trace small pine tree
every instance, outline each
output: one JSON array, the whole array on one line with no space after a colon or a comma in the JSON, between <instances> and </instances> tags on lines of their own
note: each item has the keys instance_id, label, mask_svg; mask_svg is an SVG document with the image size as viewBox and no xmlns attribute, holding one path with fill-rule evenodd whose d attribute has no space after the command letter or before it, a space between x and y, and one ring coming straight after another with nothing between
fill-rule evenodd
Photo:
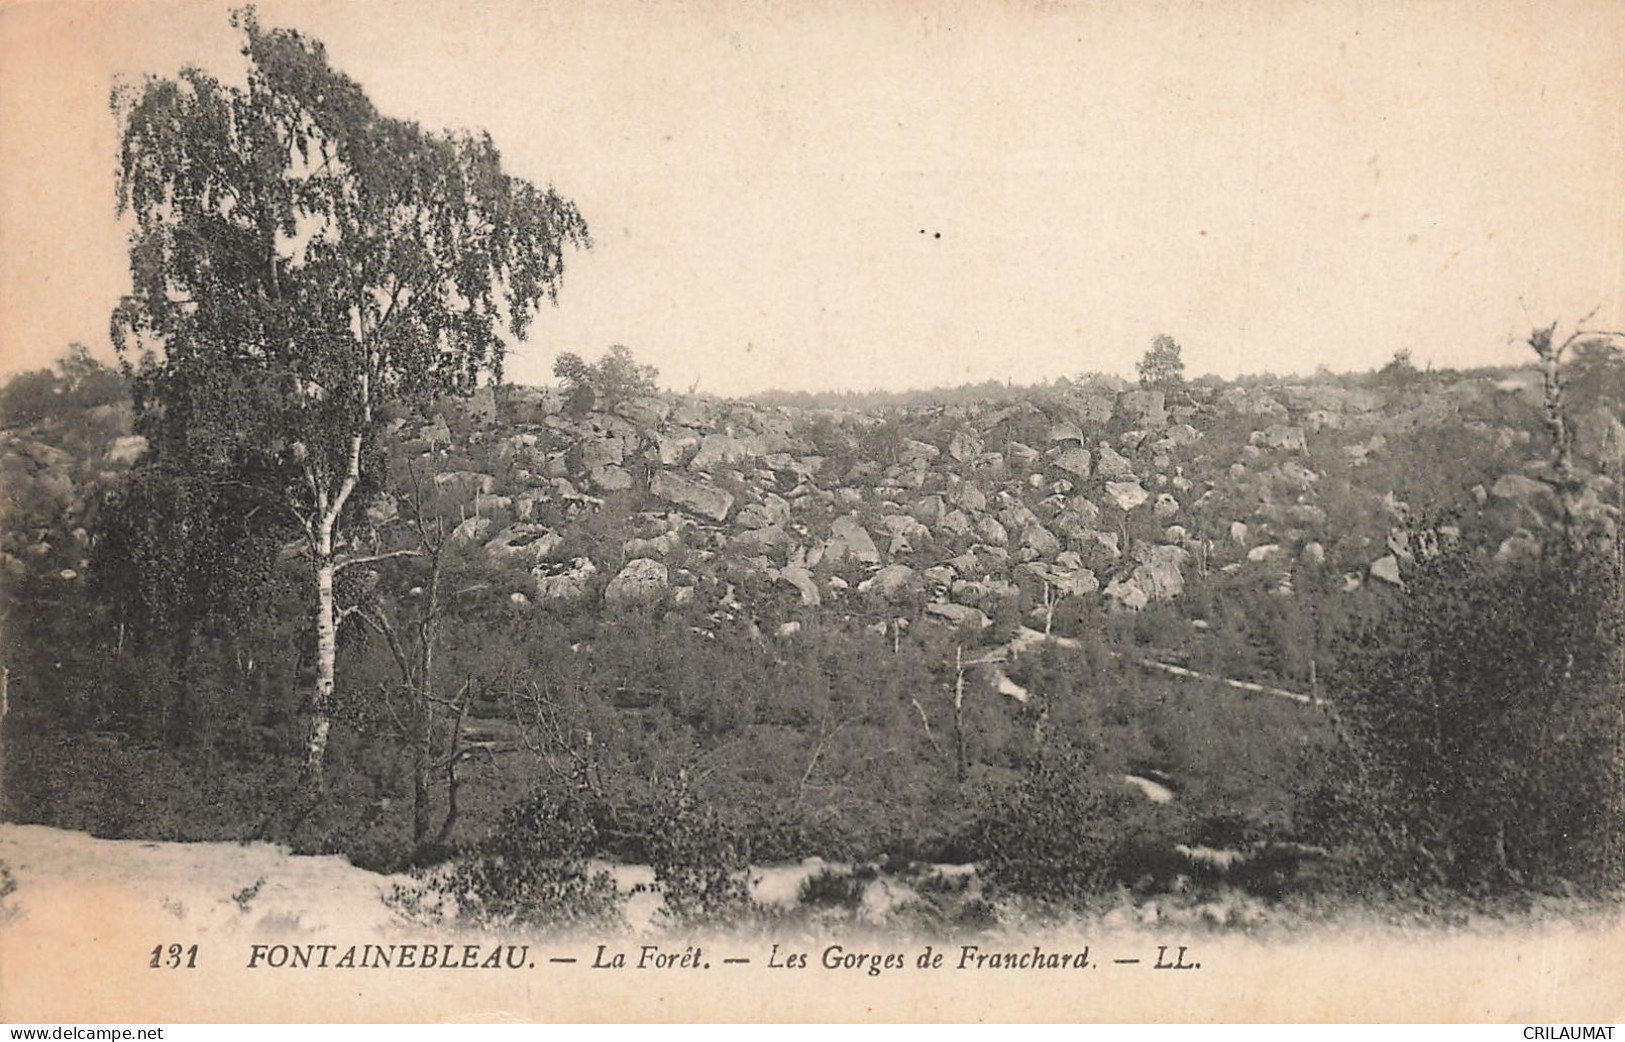
<instances>
[{"instance_id":1,"label":"small pine tree","mask_svg":"<svg viewBox=\"0 0 1625 1042\"><path fill-rule=\"evenodd\" d=\"M1184 364L1181 356L1182 348L1171 336L1160 334L1153 341L1151 347L1137 364L1137 370L1141 384L1147 387L1167 388L1181 386L1184 381Z\"/></svg>"}]
</instances>

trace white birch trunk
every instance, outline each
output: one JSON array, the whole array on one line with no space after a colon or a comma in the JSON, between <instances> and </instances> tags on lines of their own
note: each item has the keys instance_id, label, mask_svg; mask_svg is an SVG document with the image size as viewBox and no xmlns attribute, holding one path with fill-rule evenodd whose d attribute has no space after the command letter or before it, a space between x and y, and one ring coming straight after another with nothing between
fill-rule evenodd
<instances>
[{"instance_id":1,"label":"white birch trunk","mask_svg":"<svg viewBox=\"0 0 1625 1042\"><path fill-rule=\"evenodd\" d=\"M317 633L317 669L314 693L311 708L312 718L306 765L314 785L320 785L330 725L330 706L335 687L336 663L336 608L333 589L335 569L332 551L332 524L326 523L319 534L315 566L317 589L316 629Z\"/></svg>"},{"instance_id":2,"label":"white birch trunk","mask_svg":"<svg viewBox=\"0 0 1625 1042\"><path fill-rule=\"evenodd\" d=\"M347 501L359 482L363 433L371 423L370 377L365 371L360 375L361 430L351 436L345 477L330 503L324 490L313 485L318 514L314 552L317 587L317 673L311 708L312 717L306 764L309 783L314 790L322 788L325 755L330 727L330 706L336 683L336 642L338 617L333 588L337 564L334 552L334 533Z\"/></svg>"}]
</instances>

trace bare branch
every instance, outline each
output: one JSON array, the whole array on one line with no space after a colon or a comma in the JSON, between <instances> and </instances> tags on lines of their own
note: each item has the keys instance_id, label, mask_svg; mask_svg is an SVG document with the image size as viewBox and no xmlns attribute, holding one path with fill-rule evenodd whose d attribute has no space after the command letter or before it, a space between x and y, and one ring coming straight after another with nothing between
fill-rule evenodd
<instances>
[{"instance_id":1,"label":"bare branch","mask_svg":"<svg viewBox=\"0 0 1625 1042\"><path fill-rule=\"evenodd\" d=\"M372 563L395 558L424 556L422 551L416 548L404 549L354 557L350 557L335 561L334 566L335 573L342 570L353 566Z\"/></svg>"}]
</instances>

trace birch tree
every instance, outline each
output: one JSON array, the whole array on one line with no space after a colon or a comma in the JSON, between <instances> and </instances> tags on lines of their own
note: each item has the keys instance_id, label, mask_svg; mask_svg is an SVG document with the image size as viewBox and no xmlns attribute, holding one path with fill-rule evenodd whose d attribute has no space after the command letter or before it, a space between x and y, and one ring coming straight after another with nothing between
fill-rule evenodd
<instances>
[{"instance_id":1,"label":"birch tree","mask_svg":"<svg viewBox=\"0 0 1625 1042\"><path fill-rule=\"evenodd\" d=\"M114 343L133 372L140 424L157 455L212 469L252 489L299 533L310 561L316 652L306 763L308 777L320 787L335 680L336 630L335 575L369 559L347 540L347 527L378 479L379 408L392 401L471 392L482 376L500 380L506 344L523 338L541 302L555 300L568 248L589 246L587 226L573 203L506 172L489 135L435 131L380 114L355 82L331 66L322 44L293 30L261 28L252 7L232 13L247 67L239 86L194 67L115 88L111 104L120 129L117 196L120 213L129 215L132 287L111 318Z\"/></svg>"}]
</instances>

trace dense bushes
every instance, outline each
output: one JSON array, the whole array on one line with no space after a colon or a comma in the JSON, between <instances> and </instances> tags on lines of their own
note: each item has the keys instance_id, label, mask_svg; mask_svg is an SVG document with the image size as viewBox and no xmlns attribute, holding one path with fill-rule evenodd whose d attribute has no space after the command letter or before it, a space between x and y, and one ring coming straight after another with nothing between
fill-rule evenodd
<instances>
[{"instance_id":1,"label":"dense bushes","mask_svg":"<svg viewBox=\"0 0 1625 1042\"><path fill-rule=\"evenodd\" d=\"M663 913L674 923L695 926L734 923L751 913L753 905L750 893L750 851L741 834L717 808L699 799L684 776L660 785L644 832L656 887L664 900Z\"/></svg>"},{"instance_id":2,"label":"dense bushes","mask_svg":"<svg viewBox=\"0 0 1625 1042\"><path fill-rule=\"evenodd\" d=\"M1556 541L1536 560L1495 562L1467 551L1447 553L1415 570L1408 595L1395 609L1358 627L1336 680L1347 742L1327 784L1317 794L1312 814L1325 842L1346 846L1373 885L1432 883L1470 891L1564 884L1605 888L1604 865L1620 858L1621 810L1610 796L1618 782L1614 731L1622 634L1618 573L1608 556Z\"/></svg>"},{"instance_id":3,"label":"dense bushes","mask_svg":"<svg viewBox=\"0 0 1625 1042\"><path fill-rule=\"evenodd\" d=\"M652 366L637 363L630 350L622 345L615 345L595 363L587 363L578 355L569 352L561 353L555 361L554 375L559 378L566 397L566 408L574 415L582 415L595 409L608 412L630 398L652 395L657 392L658 371Z\"/></svg>"},{"instance_id":4,"label":"dense bushes","mask_svg":"<svg viewBox=\"0 0 1625 1042\"><path fill-rule=\"evenodd\" d=\"M502 932L535 930L548 931L612 929L624 925L624 900L608 871L587 862L597 845L597 832L588 809L578 798L559 796L543 791L512 807L502 818L488 838L441 867L417 872L417 886L396 886L389 901L406 919L432 925L452 920L461 925Z\"/></svg>"},{"instance_id":5,"label":"dense bushes","mask_svg":"<svg viewBox=\"0 0 1625 1042\"><path fill-rule=\"evenodd\" d=\"M1082 753L1070 752L1035 757L1020 781L989 794L986 810L974 833L973 846L994 882L1013 893L1064 903L1080 903L1111 885L1125 836L1127 794L1105 789Z\"/></svg>"}]
</instances>

